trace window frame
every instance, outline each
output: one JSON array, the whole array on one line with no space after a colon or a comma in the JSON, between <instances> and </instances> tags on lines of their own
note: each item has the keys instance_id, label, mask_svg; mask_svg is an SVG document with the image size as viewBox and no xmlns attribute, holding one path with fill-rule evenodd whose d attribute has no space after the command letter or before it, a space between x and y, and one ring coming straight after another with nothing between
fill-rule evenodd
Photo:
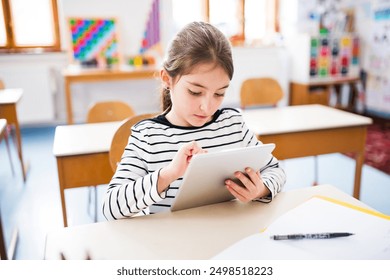
<instances>
[{"instance_id":1,"label":"window frame","mask_svg":"<svg viewBox=\"0 0 390 280\"><path fill-rule=\"evenodd\" d=\"M5 46L0 46L0 53L24 53L48 52L57 52L61 51L61 44L59 22L58 9L57 0L51 0L52 18L53 20L54 44L50 45L25 45L21 46L16 44L14 38L13 22L11 12L10 4L10 0L1 0L3 7L3 15L5 26L6 38L6 42Z\"/></svg>"},{"instance_id":2,"label":"window frame","mask_svg":"<svg viewBox=\"0 0 390 280\"><path fill-rule=\"evenodd\" d=\"M236 34L238 35L244 40L242 41L246 41L245 30L245 0L239 0L239 4L241 12L239 20L240 27L239 29L241 33L242 34ZM273 31L275 32L279 32L280 30L279 17L279 10L280 0L266 0L270 2L273 1L274 9L274 14L272 15L273 21L272 25L273 27ZM205 18L207 22L210 22L210 0L202 0L204 1L205 13Z\"/></svg>"}]
</instances>

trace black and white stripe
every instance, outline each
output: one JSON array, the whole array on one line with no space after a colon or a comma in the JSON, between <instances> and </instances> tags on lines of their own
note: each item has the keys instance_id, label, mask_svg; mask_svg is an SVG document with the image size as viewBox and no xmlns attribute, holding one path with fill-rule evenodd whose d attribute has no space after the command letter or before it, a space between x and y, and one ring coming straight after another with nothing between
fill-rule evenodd
<instances>
[{"instance_id":1,"label":"black and white stripe","mask_svg":"<svg viewBox=\"0 0 390 280\"><path fill-rule=\"evenodd\" d=\"M150 119L144 120L132 127L132 133L129 139L129 143L125 149L120 163L109 185L103 204L103 213L108 220L130 217L136 214L143 214L160 212L169 209L183 178L174 181L162 195L157 192L157 183L160 170L172 160L181 145L195 140L204 149L215 151L261 144L253 133L249 131L243 120L242 116L236 109L227 109L218 110L213 119L202 127L181 127L170 124L163 115ZM264 183L270 190L272 196L259 200L269 202L281 190L285 182L285 174L280 167L276 158L273 158L261 172Z\"/></svg>"}]
</instances>

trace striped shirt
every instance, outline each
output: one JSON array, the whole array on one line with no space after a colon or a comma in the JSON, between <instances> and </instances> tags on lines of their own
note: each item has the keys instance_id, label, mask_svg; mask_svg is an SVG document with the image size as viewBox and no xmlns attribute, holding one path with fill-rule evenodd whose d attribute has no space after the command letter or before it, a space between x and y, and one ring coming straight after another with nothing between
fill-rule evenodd
<instances>
[{"instance_id":1,"label":"striped shirt","mask_svg":"<svg viewBox=\"0 0 390 280\"><path fill-rule=\"evenodd\" d=\"M248 129L240 112L234 109L226 108L217 111L212 120L201 127L184 127L172 125L163 114L152 119L146 119L133 126L129 142L125 149L121 160L105 194L103 206L103 215L109 220L130 217L136 214L140 215L159 212L170 209L171 204L181 184L183 178L176 179L164 192L159 194L157 190L157 184L160 170L171 162L177 152L182 145L195 140L202 148L211 152L227 149L251 146L261 144L254 133ZM286 179L285 173L279 166L278 160L272 156L271 161L262 169L261 176L264 184L271 191L269 196L258 201L270 202L275 195L281 191Z\"/></svg>"}]
</instances>

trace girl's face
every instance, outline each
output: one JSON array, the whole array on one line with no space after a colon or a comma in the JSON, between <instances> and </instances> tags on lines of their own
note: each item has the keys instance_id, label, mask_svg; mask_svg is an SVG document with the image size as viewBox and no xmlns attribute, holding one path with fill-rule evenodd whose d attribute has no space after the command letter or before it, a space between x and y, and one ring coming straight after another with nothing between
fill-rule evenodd
<instances>
[{"instance_id":1,"label":"girl's face","mask_svg":"<svg viewBox=\"0 0 390 280\"><path fill-rule=\"evenodd\" d=\"M199 66L195 67L191 73L182 76L176 81L171 81L168 85L171 91L172 109L166 116L169 121L174 125L192 127L200 127L210 121L217 110L220 106L224 98L225 93L229 85L230 81L229 77L222 67L211 64L200 64Z\"/></svg>"}]
</instances>

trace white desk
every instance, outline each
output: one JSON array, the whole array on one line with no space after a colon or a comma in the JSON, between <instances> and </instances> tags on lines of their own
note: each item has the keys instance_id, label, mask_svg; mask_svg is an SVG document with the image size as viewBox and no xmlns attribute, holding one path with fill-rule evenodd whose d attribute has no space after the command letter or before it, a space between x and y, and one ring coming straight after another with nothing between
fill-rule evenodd
<instances>
[{"instance_id":1,"label":"white desk","mask_svg":"<svg viewBox=\"0 0 390 280\"><path fill-rule=\"evenodd\" d=\"M266 227L284 213L302 203L312 196L321 195L337 199L362 207L368 207L359 201L329 185L312 187L279 193L271 204L253 202L246 204L235 201L227 202L175 212L168 212L128 219L84 225L58 229L48 233L45 248L45 259L59 259L62 252L67 259L84 259L88 253L92 259L101 259L105 260L118 259L165 259L169 260L180 259L209 259L229 246L245 237L258 232Z\"/></svg>"},{"instance_id":2,"label":"white desk","mask_svg":"<svg viewBox=\"0 0 390 280\"><path fill-rule=\"evenodd\" d=\"M4 118L7 120L8 124L14 127L17 140L17 146L18 154L22 169L22 173L24 181L26 181L27 171L28 167L25 166L23 159L22 146L20 129L17 114L16 105L20 100L23 94L23 90L18 88L14 89L4 89L0 90L0 118Z\"/></svg>"},{"instance_id":3,"label":"white desk","mask_svg":"<svg viewBox=\"0 0 390 280\"><path fill-rule=\"evenodd\" d=\"M372 119L320 105L303 105L286 107L243 111L243 115L249 128L255 132L263 143L276 143L275 156L280 159L318 155L327 153L346 152L356 152L356 160L354 197L359 199L361 174L364 158L364 151L367 125L371 124ZM64 225L67 226L66 209L65 205L64 190L70 188L104 184L108 184L113 174L109 161L108 154L112 137L120 124L119 122L58 126L55 133L53 152L57 159L58 172L63 212Z\"/></svg>"},{"instance_id":4,"label":"white desk","mask_svg":"<svg viewBox=\"0 0 390 280\"><path fill-rule=\"evenodd\" d=\"M53 152L57 160L58 173L62 206L64 226L67 226L66 206L64 189L78 187L107 184L113 176L113 172L110 166L108 155L112 137L119 126L121 122L107 122L105 123L87 124L58 126L55 132Z\"/></svg>"},{"instance_id":5,"label":"white desk","mask_svg":"<svg viewBox=\"0 0 390 280\"><path fill-rule=\"evenodd\" d=\"M372 123L372 119L366 117L321 105L302 105L298 106L293 106L255 110L248 110L243 112L244 118L248 127L258 135L258 138L264 143L276 143L276 148L273 154L280 160L299 157L313 156L332 153L344 153L351 152L355 154L356 165L355 170L354 191L353 196L359 199L362 168L364 161L364 155L367 130L367 126Z\"/></svg>"},{"instance_id":6,"label":"white desk","mask_svg":"<svg viewBox=\"0 0 390 280\"><path fill-rule=\"evenodd\" d=\"M2 260L13 259L13 255L15 250L16 244L18 238L18 234L16 229L12 232L11 242L9 246L8 252L7 253L7 248L5 240L5 237L3 229L1 213L1 206L0 209L0 260ZM6 130L7 128L7 120L5 119L0 119L0 143L1 143L4 137L5 141L8 141L7 137L8 137ZM9 153L9 151L8 142L6 142L7 148ZM11 156L10 152L8 156ZM12 166L10 167L13 168ZM11 164L12 165L12 161Z\"/></svg>"}]
</instances>

